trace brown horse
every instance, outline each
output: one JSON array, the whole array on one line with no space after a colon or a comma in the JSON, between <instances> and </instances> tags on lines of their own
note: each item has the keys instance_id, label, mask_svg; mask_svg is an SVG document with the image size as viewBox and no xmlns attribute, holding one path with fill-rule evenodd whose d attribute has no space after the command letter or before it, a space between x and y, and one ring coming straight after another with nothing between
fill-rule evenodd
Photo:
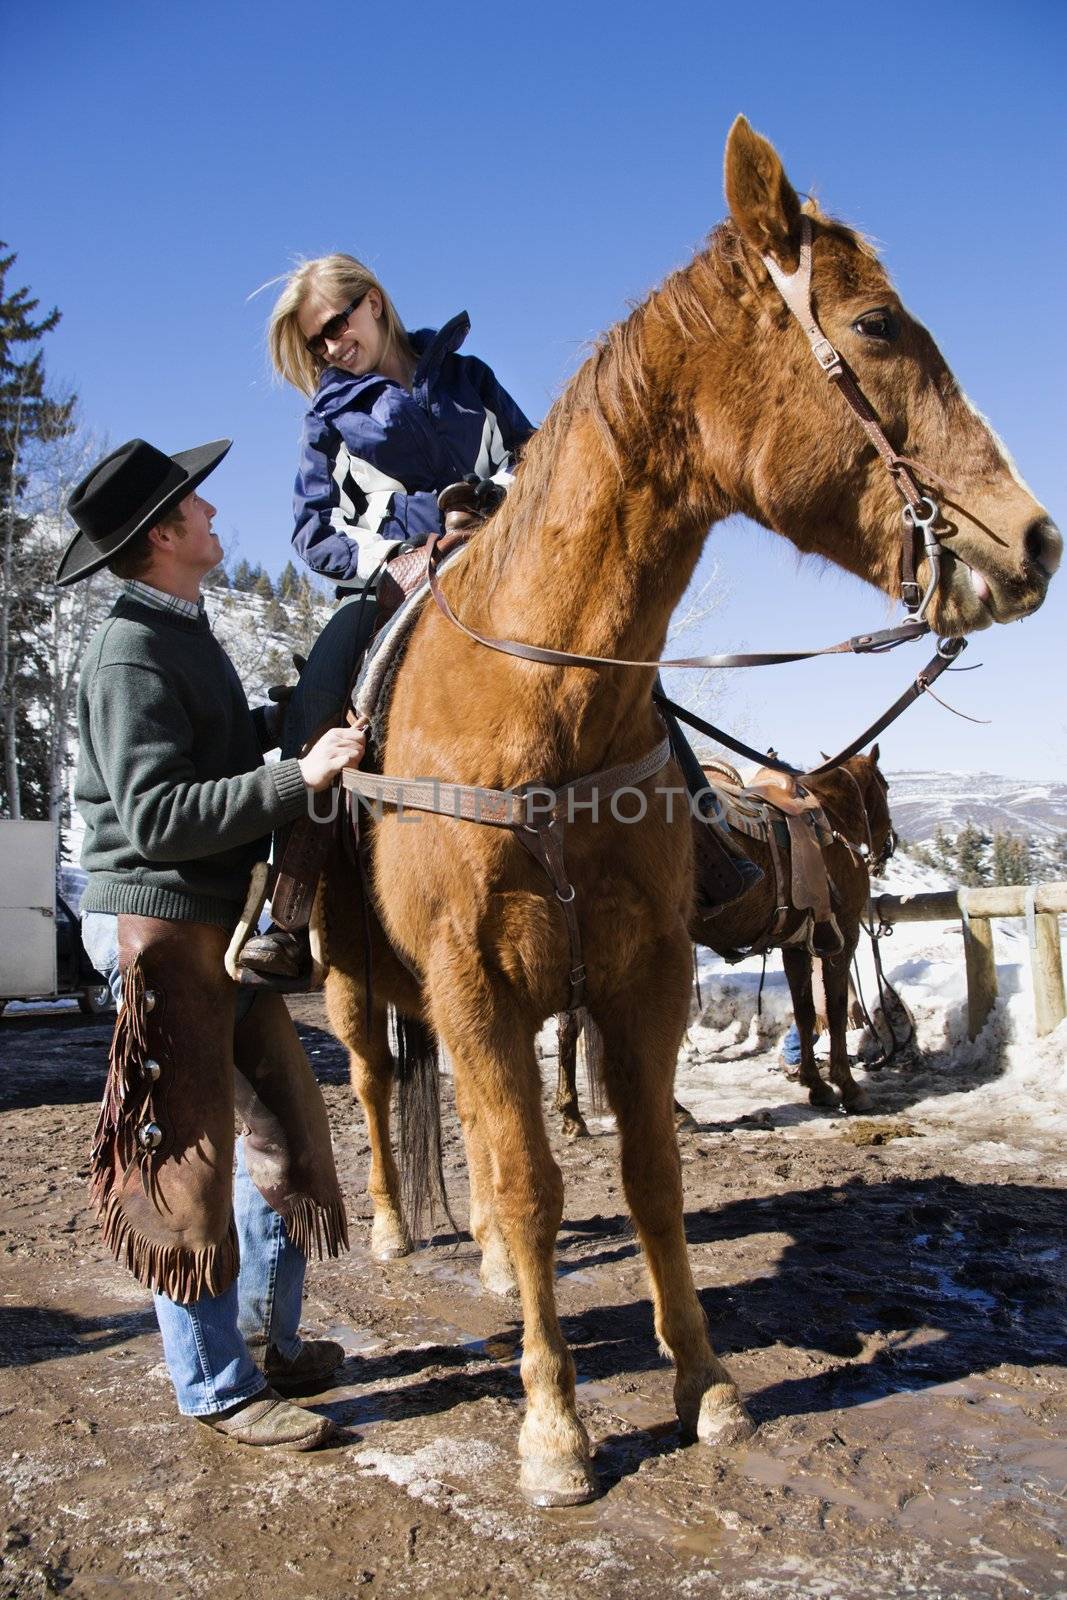
<instances>
[{"instance_id":1,"label":"brown horse","mask_svg":"<svg viewBox=\"0 0 1067 1600\"><path fill-rule=\"evenodd\" d=\"M481 631L596 655L655 660L712 523L738 510L895 595L900 593L900 504L884 466L813 362L807 341L782 304L762 257L795 266L806 213L813 236L815 296L823 325L853 367L900 451L932 462L953 486L933 623L951 634L1026 615L1042 603L1060 537L952 376L931 337L901 306L874 254L853 232L797 198L772 147L739 118L726 145L726 189L731 214L700 254L603 339L533 437L508 500L442 580L455 612ZM534 1038L543 1020L567 1005L570 985L564 914L541 871L510 830L406 813L375 824L372 849L375 902L398 960L375 930L376 991L406 1014L425 1018L449 1051L470 1166L470 1229L485 1255L489 1282L513 1264L524 1316L521 1488L539 1505L575 1504L596 1492L588 1438L575 1406L575 1370L556 1315L552 1258L563 1205L562 1179L546 1135ZM688 813L662 791L682 787L674 765L645 787L645 814L629 825L579 812L564 839L588 973L588 1006L604 1037L608 1095L619 1129L623 1185L650 1271L657 1337L676 1362L675 1403L684 1435L721 1445L746 1437L752 1426L731 1377L713 1353L685 1248L680 1160L672 1120L672 1082L690 999L693 858ZM663 734L651 700L654 667L545 667L478 647L429 606L414 626L389 713L382 766L388 775L432 775L499 789L534 780L552 785L647 755ZM353 1080L370 1119L376 1248L406 1243L388 1137L389 1060L383 1023L364 1026L363 916L349 876L339 868L328 890L330 1020L351 1048Z\"/></svg>"},{"instance_id":2,"label":"brown horse","mask_svg":"<svg viewBox=\"0 0 1067 1600\"><path fill-rule=\"evenodd\" d=\"M821 953L827 1022L831 1043L830 1077L847 1112L870 1110L870 1098L851 1075L846 1044L848 1021L848 978L870 892L869 862L882 863L892 847L893 833L887 800L888 784L877 765L878 745L866 756L854 756L837 769L802 781L818 802L833 834L822 855L833 892L833 916L841 947ZM812 1106L834 1107L837 1103L833 1088L821 1079L815 1060L816 1012L812 997L813 947L805 932L805 916L792 908L775 933L774 944L780 948L794 1006L802 1053L798 1079L808 1090ZM748 853L764 870L764 878L739 901L696 923L695 936L720 954L730 954L758 943L775 920L777 894L772 841L748 836L745 842Z\"/></svg>"},{"instance_id":3,"label":"brown horse","mask_svg":"<svg viewBox=\"0 0 1067 1600\"><path fill-rule=\"evenodd\" d=\"M779 844L771 834L777 818L762 798L747 802L741 779L724 763L704 769L712 787L719 786L725 807L742 806L745 826L738 833L747 855L763 870L764 877L736 902L705 916L695 909L690 929L693 940L726 957L780 948L790 989L802 1050L797 1080L807 1088L812 1106L837 1107L835 1092L822 1078L815 1062L816 1010L813 1000L813 956L820 953L831 1047L830 1076L848 1113L871 1110L871 1099L851 1075L846 1043L848 1024L848 979L870 893L870 863L881 864L892 851L894 836L887 800L888 784L877 764L878 745L867 755L853 756L838 769L803 779L803 786L819 804L828 831L820 853L831 890L833 924L813 929L808 914L791 905L788 876L791 863L788 843ZM577 1029L571 1017L559 1018L559 1073L556 1103L565 1137L580 1137L588 1133L578 1106L576 1083ZM692 1116L675 1100L674 1113L678 1128L694 1126ZM823 950L812 941L822 936Z\"/></svg>"}]
</instances>

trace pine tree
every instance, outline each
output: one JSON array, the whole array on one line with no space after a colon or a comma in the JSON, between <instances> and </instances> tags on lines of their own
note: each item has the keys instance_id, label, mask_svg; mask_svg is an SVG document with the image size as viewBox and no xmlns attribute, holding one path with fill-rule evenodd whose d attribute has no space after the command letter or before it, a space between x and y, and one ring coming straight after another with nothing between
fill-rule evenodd
<instances>
[{"instance_id":1,"label":"pine tree","mask_svg":"<svg viewBox=\"0 0 1067 1600\"><path fill-rule=\"evenodd\" d=\"M993 834L992 849L992 883L999 885L1021 885L1031 882L1031 850L1029 841L1023 837L1007 831L998 830Z\"/></svg>"},{"instance_id":2,"label":"pine tree","mask_svg":"<svg viewBox=\"0 0 1067 1600\"><path fill-rule=\"evenodd\" d=\"M955 846L953 838L946 834L941 824L937 824L931 849L927 852L929 864L955 876Z\"/></svg>"},{"instance_id":3,"label":"pine tree","mask_svg":"<svg viewBox=\"0 0 1067 1600\"><path fill-rule=\"evenodd\" d=\"M985 860L985 853L991 843L990 837L968 820L957 836L954 847L957 867L956 875L960 884L966 886L977 886L989 882L989 870Z\"/></svg>"},{"instance_id":4,"label":"pine tree","mask_svg":"<svg viewBox=\"0 0 1067 1600\"><path fill-rule=\"evenodd\" d=\"M250 591L255 580L252 570L247 560L243 558L236 564L233 570L231 582L234 590L240 592L246 592Z\"/></svg>"},{"instance_id":5,"label":"pine tree","mask_svg":"<svg viewBox=\"0 0 1067 1600\"><path fill-rule=\"evenodd\" d=\"M274 586L269 574L259 567L253 586L253 592L264 600L272 601L275 596Z\"/></svg>"},{"instance_id":6,"label":"pine tree","mask_svg":"<svg viewBox=\"0 0 1067 1600\"><path fill-rule=\"evenodd\" d=\"M293 562L289 560L279 577L276 586L276 593L279 599L285 602L293 600L300 582L300 576Z\"/></svg>"},{"instance_id":7,"label":"pine tree","mask_svg":"<svg viewBox=\"0 0 1067 1600\"><path fill-rule=\"evenodd\" d=\"M294 649L302 654L307 655L322 629L327 619L322 598L313 587L306 574L298 574L292 602L291 636Z\"/></svg>"},{"instance_id":8,"label":"pine tree","mask_svg":"<svg viewBox=\"0 0 1067 1600\"><path fill-rule=\"evenodd\" d=\"M70 434L75 396L59 400L48 394L40 341L59 324L61 314L56 307L36 321L34 315L39 304L26 286L10 290L7 279L17 255L0 253L0 707L3 759L0 765L0 803L14 819L27 812L40 817L48 816L47 783L43 787L39 775L50 768L50 731L38 708L50 678L50 665L41 642L47 635L51 606L46 584L31 555L30 520L24 500L35 449ZM24 774L27 804L23 805Z\"/></svg>"}]
</instances>

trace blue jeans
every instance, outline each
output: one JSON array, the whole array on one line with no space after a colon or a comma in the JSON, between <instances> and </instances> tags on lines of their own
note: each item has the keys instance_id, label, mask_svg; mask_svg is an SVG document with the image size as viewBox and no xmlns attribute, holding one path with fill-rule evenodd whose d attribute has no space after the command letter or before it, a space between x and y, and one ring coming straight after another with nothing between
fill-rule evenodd
<instances>
[{"instance_id":1,"label":"blue jeans","mask_svg":"<svg viewBox=\"0 0 1067 1600\"><path fill-rule=\"evenodd\" d=\"M165 1360L182 1414L202 1417L223 1411L263 1391L266 1380L249 1353L247 1340L276 1347L284 1359L293 1359L301 1348L298 1333L307 1258L290 1240L282 1217L269 1206L250 1179L245 1166L242 1144L238 1139L233 1205L240 1252L239 1278L223 1293L182 1305L157 1292L153 1299L163 1341ZM106 977L117 1005L121 1005L121 974L118 967L117 918L111 914L88 912L82 922L82 941L96 970ZM254 989L238 992L236 1022L243 1020L255 998Z\"/></svg>"},{"instance_id":2,"label":"blue jeans","mask_svg":"<svg viewBox=\"0 0 1067 1600\"><path fill-rule=\"evenodd\" d=\"M799 1067L801 1060L800 1035L796 1022L793 1022L784 1036L781 1045L781 1056L784 1063L789 1066Z\"/></svg>"}]
</instances>

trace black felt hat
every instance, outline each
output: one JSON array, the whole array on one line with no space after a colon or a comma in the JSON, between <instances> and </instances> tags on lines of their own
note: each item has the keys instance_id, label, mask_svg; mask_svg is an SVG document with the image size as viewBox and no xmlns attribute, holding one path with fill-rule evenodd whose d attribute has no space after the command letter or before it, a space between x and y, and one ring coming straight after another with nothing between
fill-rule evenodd
<instances>
[{"instance_id":1,"label":"black felt hat","mask_svg":"<svg viewBox=\"0 0 1067 1600\"><path fill-rule=\"evenodd\" d=\"M100 461L73 490L66 507L80 530L64 552L55 579L61 587L86 577L105 565L137 535L158 522L203 481L227 453L233 441L222 439L169 457L142 439L131 440Z\"/></svg>"}]
</instances>

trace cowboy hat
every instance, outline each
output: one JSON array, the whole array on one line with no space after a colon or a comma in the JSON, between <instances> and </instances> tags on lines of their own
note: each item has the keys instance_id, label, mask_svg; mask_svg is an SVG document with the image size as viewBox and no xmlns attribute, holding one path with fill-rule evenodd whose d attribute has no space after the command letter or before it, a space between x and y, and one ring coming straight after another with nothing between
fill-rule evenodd
<instances>
[{"instance_id":1,"label":"cowboy hat","mask_svg":"<svg viewBox=\"0 0 1067 1600\"><path fill-rule=\"evenodd\" d=\"M66 507L80 530L65 550L54 581L62 587L98 571L141 532L155 525L200 483L226 455L233 441L222 439L169 456L141 439L130 440L94 466L72 492Z\"/></svg>"}]
</instances>

